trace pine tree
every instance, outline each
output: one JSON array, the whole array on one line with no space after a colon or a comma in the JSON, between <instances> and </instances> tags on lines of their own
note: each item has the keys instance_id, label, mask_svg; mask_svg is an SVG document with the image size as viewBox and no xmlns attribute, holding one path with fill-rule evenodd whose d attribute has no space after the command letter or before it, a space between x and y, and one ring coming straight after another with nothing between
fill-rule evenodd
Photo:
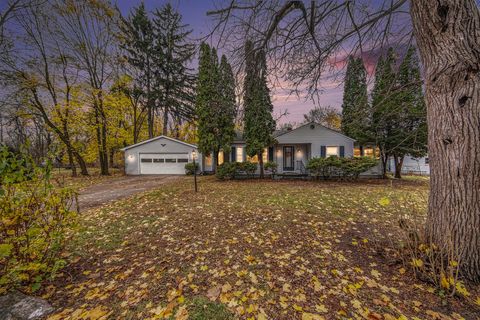
<instances>
[{"instance_id":1,"label":"pine tree","mask_svg":"<svg viewBox=\"0 0 480 320\"><path fill-rule=\"evenodd\" d=\"M426 114L426 109L424 101L421 78L418 60L414 47L410 47L407 52L399 68L396 86L397 105L395 110L396 118L396 124L391 135L392 154L395 164L395 178L401 178L401 173L404 157L408 154L415 157L421 157L425 155L427 150L427 137Z\"/></svg>"},{"instance_id":2,"label":"pine tree","mask_svg":"<svg viewBox=\"0 0 480 320\"><path fill-rule=\"evenodd\" d=\"M169 115L178 120L189 120L193 118L194 110L194 77L191 69L187 66L193 57L195 50L195 46L187 40L192 31L187 29L188 25L182 25L182 16L168 3L159 10L154 11L153 26L156 41L155 46L156 56L156 63L159 67L156 71L156 84L159 95L158 103L163 112L163 133L165 136L168 132Z\"/></svg>"},{"instance_id":3,"label":"pine tree","mask_svg":"<svg viewBox=\"0 0 480 320\"><path fill-rule=\"evenodd\" d=\"M216 167L218 163L218 153L221 149L225 152L229 151L235 135L234 127L235 109L235 86L233 73L230 65L224 55L219 66L218 59L216 50L203 42L200 47L200 55L198 79L196 89L197 91L195 108L198 121L198 135L199 141L198 145L199 151L206 155L212 155L213 171L216 171Z\"/></svg>"},{"instance_id":4,"label":"pine tree","mask_svg":"<svg viewBox=\"0 0 480 320\"><path fill-rule=\"evenodd\" d=\"M362 59L358 58L350 57L348 62L345 80L342 110L342 118L341 129L346 135L356 139L359 144L362 145L368 142L371 142L371 136L369 132L371 117L368 101L366 78L366 71Z\"/></svg>"},{"instance_id":5,"label":"pine tree","mask_svg":"<svg viewBox=\"0 0 480 320\"><path fill-rule=\"evenodd\" d=\"M394 128L397 124L398 104L398 95L395 90L396 82L396 75L394 70L395 62L395 51L390 47L384 60L381 56L377 64L375 75L375 82L372 94L372 120L371 129L374 133L376 144L380 150L381 159L383 170L383 177L386 178L387 163L392 151L394 144Z\"/></svg>"},{"instance_id":6,"label":"pine tree","mask_svg":"<svg viewBox=\"0 0 480 320\"><path fill-rule=\"evenodd\" d=\"M222 108L217 115L218 119L218 127L219 131L218 138L219 138L218 145L225 152L229 152L235 136L235 127L236 105L235 84L235 80L231 65L229 63L225 55L222 55L219 70L219 78L218 87L221 97L221 106Z\"/></svg>"},{"instance_id":7,"label":"pine tree","mask_svg":"<svg viewBox=\"0 0 480 320\"><path fill-rule=\"evenodd\" d=\"M126 59L130 67L130 71L135 81L135 90L142 92L143 99L138 99L143 102L147 111L147 122L149 139L154 137L155 100L157 99L155 87L155 72L156 74L154 39L155 37L152 23L146 11L143 2L138 7L134 9L127 19L123 19L120 26L121 32L121 45Z\"/></svg>"},{"instance_id":8,"label":"pine tree","mask_svg":"<svg viewBox=\"0 0 480 320\"><path fill-rule=\"evenodd\" d=\"M264 173L262 156L264 149L271 145L274 141L272 134L275 128L275 121L272 116L273 106L270 97L270 91L267 84L267 70L265 52L262 50L255 52L251 41L247 41L245 45L245 52L246 74L244 86L244 133L246 144L246 153L251 157L257 155L258 157L260 169L260 176L263 177Z\"/></svg>"}]
</instances>

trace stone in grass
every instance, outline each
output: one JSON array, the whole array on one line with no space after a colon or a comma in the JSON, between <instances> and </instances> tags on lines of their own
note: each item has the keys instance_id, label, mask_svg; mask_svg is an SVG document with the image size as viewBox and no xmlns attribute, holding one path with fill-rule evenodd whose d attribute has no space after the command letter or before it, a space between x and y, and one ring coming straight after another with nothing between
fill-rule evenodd
<instances>
[{"instance_id":1,"label":"stone in grass","mask_svg":"<svg viewBox=\"0 0 480 320\"><path fill-rule=\"evenodd\" d=\"M0 320L30 320L39 319L44 317L53 311L53 309L49 303L43 299L35 297L28 296L19 292L15 291L0 297Z\"/></svg>"}]
</instances>

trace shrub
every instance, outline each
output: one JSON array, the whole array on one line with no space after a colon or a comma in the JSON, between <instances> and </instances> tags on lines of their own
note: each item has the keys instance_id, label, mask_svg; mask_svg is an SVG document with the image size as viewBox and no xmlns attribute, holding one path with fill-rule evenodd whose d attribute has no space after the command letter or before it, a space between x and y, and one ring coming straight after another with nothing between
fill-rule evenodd
<instances>
[{"instance_id":1,"label":"shrub","mask_svg":"<svg viewBox=\"0 0 480 320\"><path fill-rule=\"evenodd\" d=\"M224 180L225 179L234 179L237 172L238 163L236 162L225 162L217 167L216 175L218 179Z\"/></svg>"},{"instance_id":2,"label":"shrub","mask_svg":"<svg viewBox=\"0 0 480 320\"><path fill-rule=\"evenodd\" d=\"M377 160L369 157L361 157L341 158L337 156L331 156L326 158L313 158L307 163L307 168L313 177L328 179L332 177L337 177L347 179L358 179L360 174L377 165Z\"/></svg>"},{"instance_id":3,"label":"shrub","mask_svg":"<svg viewBox=\"0 0 480 320\"><path fill-rule=\"evenodd\" d=\"M238 172L239 171L244 171L247 175L248 176L253 176L255 172L257 169L257 165L256 163L248 162L243 162L241 163L237 163Z\"/></svg>"},{"instance_id":4,"label":"shrub","mask_svg":"<svg viewBox=\"0 0 480 320\"><path fill-rule=\"evenodd\" d=\"M26 154L14 155L4 148L0 148L0 167L2 171L0 201L0 215L1 219L0 230L0 294L13 287L24 286L34 292L45 278L54 276L56 272L66 264L59 255L64 246L66 232L76 223L76 212L70 209L76 204L76 194L72 190L55 186L50 181L50 163L43 168L35 167ZM26 172L30 173L27 180L25 176Z\"/></svg>"},{"instance_id":5,"label":"shrub","mask_svg":"<svg viewBox=\"0 0 480 320\"><path fill-rule=\"evenodd\" d=\"M270 171L274 174L276 173L278 166L278 164L274 162L269 162L271 161L264 163L264 169L268 171Z\"/></svg>"},{"instance_id":6,"label":"shrub","mask_svg":"<svg viewBox=\"0 0 480 320\"><path fill-rule=\"evenodd\" d=\"M194 163L193 162L189 163L186 163L185 166L185 170L187 175L192 175L196 172L198 173L199 168L199 164L197 163L196 162L194 166Z\"/></svg>"},{"instance_id":7,"label":"shrub","mask_svg":"<svg viewBox=\"0 0 480 320\"><path fill-rule=\"evenodd\" d=\"M216 174L217 178L222 180L227 179L235 179L239 174L244 173L248 176L253 176L257 168L257 164L250 162L225 162L217 167L217 171Z\"/></svg>"}]
</instances>

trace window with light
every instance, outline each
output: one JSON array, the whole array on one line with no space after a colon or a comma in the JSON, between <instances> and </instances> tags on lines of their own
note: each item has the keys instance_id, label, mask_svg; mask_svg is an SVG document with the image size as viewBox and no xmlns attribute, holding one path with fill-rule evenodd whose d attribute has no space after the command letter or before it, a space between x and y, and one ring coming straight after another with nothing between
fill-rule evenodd
<instances>
[{"instance_id":1,"label":"window with light","mask_svg":"<svg viewBox=\"0 0 480 320\"><path fill-rule=\"evenodd\" d=\"M243 162L243 147L235 147L237 148L236 151L236 162Z\"/></svg>"},{"instance_id":2,"label":"window with light","mask_svg":"<svg viewBox=\"0 0 480 320\"><path fill-rule=\"evenodd\" d=\"M327 157L332 156L338 156L339 154L339 147L337 146L327 146L326 149L326 155Z\"/></svg>"}]
</instances>

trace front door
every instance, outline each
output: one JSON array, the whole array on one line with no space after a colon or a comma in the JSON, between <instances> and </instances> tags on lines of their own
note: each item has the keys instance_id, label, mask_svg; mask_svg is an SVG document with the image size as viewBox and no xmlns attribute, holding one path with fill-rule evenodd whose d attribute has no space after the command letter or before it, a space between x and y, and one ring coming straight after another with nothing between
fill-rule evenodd
<instances>
[{"instance_id":1,"label":"front door","mask_svg":"<svg viewBox=\"0 0 480 320\"><path fill-rule=\"evenodd\" d=\"M294 147L292 146L284 146L283 149L283 156L284 154L283 161L283 170L286 171L293 171L294 169Z\"/></svg>"}]
</instances>

